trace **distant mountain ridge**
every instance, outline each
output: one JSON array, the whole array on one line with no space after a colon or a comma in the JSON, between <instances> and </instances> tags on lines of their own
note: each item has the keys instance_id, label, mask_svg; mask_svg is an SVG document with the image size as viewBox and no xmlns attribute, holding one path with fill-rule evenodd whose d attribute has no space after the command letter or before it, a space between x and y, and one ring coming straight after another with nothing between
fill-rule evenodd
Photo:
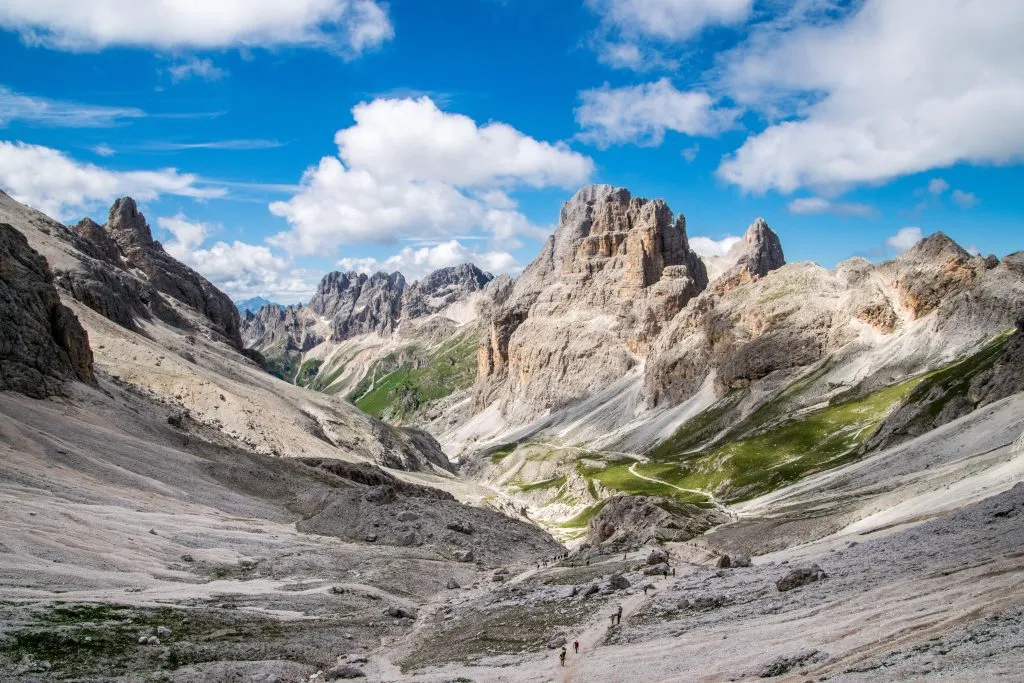
<instances>
[{"instance_id":1,"label":"distant mountain ridge","mask_svg":"<svg viewBox=\"0 0 1024 683\"><path fill-rule=\"evenodd\" d=\"M235 302L236 307L240 316L245 314L247 312L254 312L265 306L279 305L261 296L256 296Z\"/></svg>"}]
</instances>

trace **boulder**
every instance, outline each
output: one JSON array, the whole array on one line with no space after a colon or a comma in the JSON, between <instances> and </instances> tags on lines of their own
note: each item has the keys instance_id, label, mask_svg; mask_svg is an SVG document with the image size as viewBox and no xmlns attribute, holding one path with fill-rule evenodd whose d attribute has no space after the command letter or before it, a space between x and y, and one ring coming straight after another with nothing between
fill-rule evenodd
<instances>
[{"instance_id":1,"label":"boulder","mask_svg":"<svg viewBox=\"0 0 1024 683\"><path fill-rule=\"evenodd\" d=\"M631 584L622 574L617 573L612 575L609 581L610 587L614 590L623 590L629 588Z\"/></svg>"},{"instance_id":2,"label":"boulder","mask_svg":"<svg viewBox=\"0 0 1024 683\"><path fill-rule=\"evenodd\" d=\"M719 568L730 568L731 564L731 559L729 555L723 554L718 557L716 561L715 566Z\"/></svg>"},{"instance_id":3,"label":"boulder","mask_svg":"<svg viewBox=\"0 0 1024 683\"><path fill-rule=\"evenodd\" d=\"M568 642L566 634L562 633L559 633L552 636L547 643L547 647L550 649L556 649L565 646Z\"/></svg>"},{"instance_id":4,"label":"boulder","mask_svg":"<svg viewBox=\"0 0 1024 683\"><path fill-rule=\"evenodd\" d=\"M643 573L646 576L656 576L666 574L669 570L669 566L665 563L655 564L644 568Z\"/></svg>"},{"instance_id":5,"label":"boulder","mask_svg":"<svg viewBox=\"0 0 1024 683\"><path fill-rule=\"evenodd\" d=\"M776 587L781 592L787 591L827 578L827 574L816 564L805 567L799 567L791 570L787 574L776 581Z\"/></svg>"},{"instance_id":6,"label":"boulder","mask_svg":"<svg viewBox=\"0 0 1024 683\"><path fill-rule=\"evenodd\" d=\"M415 620L417 617L417 613L415 609L398 606L393 606L385 609L385 614L393 618Z\"/></svg>"},{"instance_id":7,"label":"boulder","mask_svg":"<svg viewBox=\"0 0 1024 683\"><path fill-rule=\"evenodd\" d=\"M324 673L324 680L331 680L350 679L365 678L365 673L357 667L350 664L342 664L331 668Z\"/></svg>"},{"instance_id":8,"label":"boulder","mask_svg":"<svg viewBox=\"0 0 1024 683\"><path fill-rule=\"evenodd\" d=\"M396 498L396 492L394 488L389 485L382 485L372 487L365 492L363 499L367 502L379 505L393 502Z\"/></svg>"},{"instance_id":9,"label":"boulder","mask_svg":"<svg viewBox=\"0 0 1024 683\"><path fill-rule=\"evenodd\" d=\"M669 558L667 552L659 548L654 548L649 554L647 558L647 565L655 565L668 563Z\"/></svg>"},{"instance_id":10,"label":"boulder","mask_svg":"<svg viewBox=\"0 0 1024 683\"><path fill-rule=\"evenodd\" d=\"M468 535L474 533L474 528L472 524L467 521L455 520L446 524L446 528L459 533Z\"/></svg>"}]
</instances>

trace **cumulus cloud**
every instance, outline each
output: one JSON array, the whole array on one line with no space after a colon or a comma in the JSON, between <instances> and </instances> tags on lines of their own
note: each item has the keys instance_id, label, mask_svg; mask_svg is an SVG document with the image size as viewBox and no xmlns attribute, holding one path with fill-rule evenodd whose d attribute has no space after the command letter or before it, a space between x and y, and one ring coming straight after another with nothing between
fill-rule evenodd
<instances>
[{"instance_id":1,"label":"cumulus cloud","mask_svg":"<svg viewBox=\"0 0 1024 683\"><path fill-rule=\"evenodd\" d=\"M672 41L684 40L694 36L708 26L723 25L734 25L742 22L750 16L754 0L586 0L588 6L599 15L608 26L629 37L646 37Z\"/></svg>"},{"instance_id":2,"label":"cumulus cloud","mask_svg":"<svg viewBox=\"0 0 1024 683\"><path fill-rule=\"evenodd\" d=\"M700 256L705 257L716 257L723 256L736 244L742 241L742 237L736 236L728 235L718 240L703 236L693 236L689 238L690 247Z\"/></svg>"},{"instance_id":3,"label":"cumulus cloud","mask_svg":"<svg viewBox=\"0 0 1024 683\"><path fill-rule=\"evenodd\" d=\"M197 78L208 81L214 81L222 79L228 74L227 70L216 66L211 59L193 57L185 61L171 66L168 69L172 82L177 83L192 78Z\"/></svg>"},{"instance_id":4,"label":"cumulus cloud","mask_svg":"<svg viewBox=\"0 0 1024 683\"><path fill-rule=\"evenodd\" d=\"M403 237L442 238L479 228L489 232L495 245L514 246L518 236L540 233L518 210L507 192L520 187L574 187L585 182L594 169L592 160L561 143L540 142L503 123L492 122L481 126L468 117L441 111L430 98L377 100L354 107L355 125L337 132L338 156L325 157L304 172L299 190L290 200L271 203L270 210L288 221L292 229L275 237L273 242L297 253L321 253L347 243L392 243Z\"/></svg>"},{"instance_id":5,"label":"cumulus cloud","mask_svg":"<svg viewBox=\"0 0 1024 683\"><path fill-rule=\"evenodd\" d=\"M798 214L836 214L863 217L870 217L875 215L875 209L868 204L836 202L820 197L797 198L788 204L789 213Z\"/></svg>"},{"instance_id":6,"label":"cumulus cloud","mask_svg":"<svg viewBox=\"0 0 1024 683\"><path fill-rule=\"evenodd\" d=\"M656 146L661 144L667 130L692 136L714 135L732 126L738 113L734 110L716 106L717 101L704 91L679 91L667 77L654 82L611 89L608 85L579 93L581 102L575 112L576 121L582 129L579 138L602 147L614 144L633 143L643 146Z\"/></svg>"},{"instance_id":7,"label":"cumulus cloud","mask_svg":"<svg viewBox=\"0 0 1024 683\"><path fill-rule=\"evenodd\" d=\"M173 235L163 246L170 255L200 272L218 287L236 299L257 295L272 296L278 301L289 303L308 297L316 288L315 274L308 270L295 268L290 259L273 253L269 247L237 241L230 242L218 241L208 246L202 246L217 227L190 219L181 212L171 217L158 217L157 226Z\"/></svg>"},{"instance_id":8,"label":"cumulus cloud","mask_svg":"<svg viewBox=\"0 0 1024 683\"><path fill-rule=\"evenodd\" d=\"M773 32L766 41L753 38L725 59L721 81L734 100L772 116L781 111L791 115L751 137L719 166L718 175L746 190L760 192L773 189L788 193L802 187L840 189L854 185L883 182L899 176L960 163L1005 164L1024 158L1024 47L1017 28L1024 23L1024 3L1014 0L967 3L950 0L869 0L852 5L830 22L812 22Z\"/></svg>"},{"instance_id":9,"label":"cumulus cloud","mask_svg":"<svg viewBox=\"0 0 1024 683\"><path fill-rule=\"evenodd\" d=\"M18 142L0 141L0 185L14 198L56 218L68 218L97 205L111 202L119 196L130 195L142 201L151 200L163 195L172 195L196 198L212 198L224 196L227 191L223 188L204 185L197 175L180 172L173 168L136 171L114 171L91 164L77 162L59 151L50 148Z\"/></svg>"},{"instance_id":10,"label":"cumulus cloud","mask_svg":"<svg viewBox=\"0 0 1024 683\"><path fill-rule=\"evenodd\" d=\"M0 6L0 27L20 32L25 43L66 50L90 50L113 46L149 47L158 49L195 48L266 47L296 45L327 48L348 56L354 56L380 45L393 37L393 28L384 5L373 0L290 0L286 2L254 2L250 0L177 0L173 2L140 2L136 0L6 0Z\"/></svg>"},{"instance_id":11,"label":"cumulus cloud","mask_svg":"<svg viewBox=\"0 0 1024 683\"><path fill-rule=\"evenodd\" d=\"M591 45L601 62L615 68L642 70L657 68L673 69L678 65L676 61L665 56L660 48L691 39L708 27L739 25L751 15L754 0L586 0L586 4L600 17L600 25L591 38Z\"/></svg>"},{"instance_id":12,"label":"cumulus cloud","mask_svg":"<svg viewBox=\"0 0 1024 683\"><path fill-rule=\"evenodd\" d=\"M958 189L955 189L951 195L951 199L962 208L970 208L976 205L979 201L975 194Z\"/></svg>"},{"instance_id":13,"label":"cumulus cloud","mask_svg":"<svg viewBox=\"0 0 1024 683\"><path fill-rule=\"evenodd\" d=\"M163 244L167 252L179 260L188 262L192 252L204 242L209 232L207 224L187 219L181 212L172 217L158 217L158 227L173 233L174 239Z\"/></svg>"},{"instance_id":14,"label":"cumulus cloud","mask_svg":"<svg viewBox=\"0 0 1024 683\"><path fill-rule=\"evenodd\" d=\"M929 193L938 196L946 192L950 186L943 178L932 178L929 182L927 188Z\"/></svg>"},{"instance_id":15,"label":"cumulus cloud","mask_svg":"<svg viewBox=\"0 0 1024 683\"><path fill-rule=\"evenodd\" d=\"M89 105L24 95L0 86L0 126L4 126L15 120L39 126L74 128L99 128L116 126L147 115L142 110L132 107L113 107Z\"/></svg>"},{"instance_id":16,"label":"cumulus cloud","mask_svg":"<svg viewBox=\"0 0 1024 683\"><path fill-rule=\"evenodd\" d=\"M921 228L917 227L903 227L895 234L886 239L886 244L889 248L901 253L911 248L923 238L923 234Z\"/></svg>"},{"instance_id":17,"label":"cumulus cloud","mask_svg":"<svg viewBox=\"0 0 1024 683\"><path fill-rule=\"evenodd\" d=\"M495 274L506 273L515 274L522 270L522 266L513 255L505 251L481 251L467 248L456 239L418 248L406 247L395 254L381 260L373 258L342 258L337 262L342 269L368 273L401 271L407 279L416 280L439 268L454 266L466 263L473 263L482 269Z\"/></svg>"}]
</instances>

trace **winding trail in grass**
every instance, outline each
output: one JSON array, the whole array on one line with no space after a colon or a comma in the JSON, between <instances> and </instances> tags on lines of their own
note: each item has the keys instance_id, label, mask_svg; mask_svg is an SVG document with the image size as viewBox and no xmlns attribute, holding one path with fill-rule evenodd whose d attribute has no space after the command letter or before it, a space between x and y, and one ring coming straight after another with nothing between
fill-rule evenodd
<instances>
[{"instance_id":1,"label":"winding trail in grass","mask_svg":"<svg viewBox=\"0 0 1024 683\"><path fill-rule=\"evenodd\" d=\"M635 470L639 462L631 465L628 470L633 476L654 483L662 484L683 492L697 494L707 497L714 507L728 516L732 519L738 519L738 515L733 511L716 499L712 494L701 490L684 488L663 480L643 475Z\"/></svg>"}]
</instances>

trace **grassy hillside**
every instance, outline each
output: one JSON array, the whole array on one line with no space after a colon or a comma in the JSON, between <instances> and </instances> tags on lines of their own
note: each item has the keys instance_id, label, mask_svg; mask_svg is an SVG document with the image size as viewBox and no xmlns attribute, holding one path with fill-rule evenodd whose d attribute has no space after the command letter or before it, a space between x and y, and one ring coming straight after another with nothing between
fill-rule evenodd
<instances>
[{"instance_id":1,"label":"grassy hillside","mask_svg":"<svg viewBox=\"0 0 1024 683\"><path fill-rule=\"evenodd\" d=\"M470 330L454 337L440 347L421 351L413 346L391 354L373 365L348 398L367 413L399 422L430 402L443 398L456 391L472 386L476 375L476 355L477 341L475 331Z\"/></svg>"}]
</instances>

